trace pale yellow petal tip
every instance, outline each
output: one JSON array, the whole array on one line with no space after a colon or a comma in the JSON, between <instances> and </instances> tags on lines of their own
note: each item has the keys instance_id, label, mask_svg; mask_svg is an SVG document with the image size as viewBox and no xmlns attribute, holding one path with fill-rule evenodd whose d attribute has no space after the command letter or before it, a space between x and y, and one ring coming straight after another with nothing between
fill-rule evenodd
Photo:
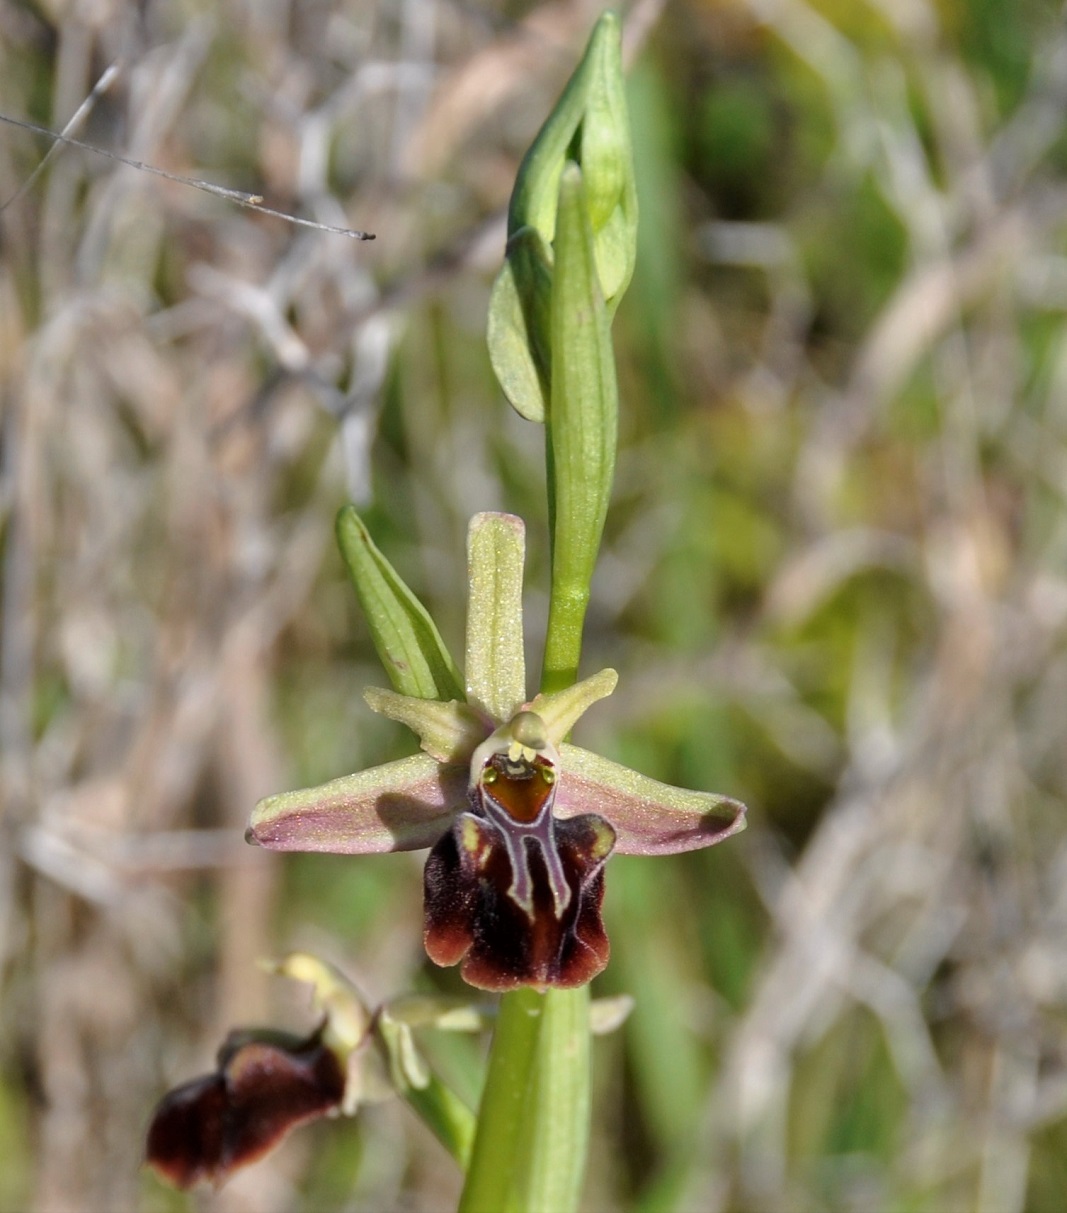
<instances>
[{"instance_id":1,"label":"pale yellow petal tip","mask_svg":"<svg viewBox=\"0 0 1067 1213\"><path fill-rule=\"evenodd\" d=\"M731 800L732 805L736 808L737 816L727 835L725 836L733 836L742 832L747 828L748 821L747 814L747 806L741 802L737 801Z\"/></svg>"},{"instance_id":2,"label":"pale yellow petal tip","mask_svg":"<svg viewBox=\"0 0 1067 1213\"><path fill-rule=\"evenodd\" d=\"M268 972L311 986L313 1003L317 1010L325 1016L324 1040L339 1053L347 1054L359 1048L370 1030L373 1017L355 987L341 971L330 963L308 953L292 951L279 961L260 961L260 966Z\"/></svg>"}]
</instances>

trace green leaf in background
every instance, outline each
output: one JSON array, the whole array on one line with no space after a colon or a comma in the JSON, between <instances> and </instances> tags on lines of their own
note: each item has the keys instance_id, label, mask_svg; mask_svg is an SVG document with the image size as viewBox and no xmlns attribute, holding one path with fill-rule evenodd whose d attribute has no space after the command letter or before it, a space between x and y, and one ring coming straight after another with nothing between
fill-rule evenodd
<instances>
[{"instance_id":1,"label":"green leaf in background","mask_svg":"<svg viewBox=\"0 0 1067 1213\"><path fill-rule=\"evenodd\" d=\"M339 512L336 525L338 543L367 620L375 647L393 687L402 694L428 699L452 700L465 698L462 677L429 614L374 543L354 507L348 505Z\"/></svg>"}]
</instances>

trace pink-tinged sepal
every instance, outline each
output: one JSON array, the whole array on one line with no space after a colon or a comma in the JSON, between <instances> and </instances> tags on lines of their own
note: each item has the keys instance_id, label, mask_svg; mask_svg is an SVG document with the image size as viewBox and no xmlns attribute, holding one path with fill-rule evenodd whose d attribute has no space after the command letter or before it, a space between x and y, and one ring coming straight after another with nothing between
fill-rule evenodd
<instances>
[{"instance_id":1,"label":"pink-tinged sepal","mask_svg":"<svg viewBox=\"0 0 1067 1213\"><path fill-rule=\"evenodd\" d=\"M456 811L466 800L468 775L465 767L442 765L429 755L419 754L334 780L318 787L279 794L260 801L254 809L247 835L250 841L274 850L366 854L417 849L430 846L448 829Z\"/></svg>"},{"instance_id":2,"label":"pink-tinged sepal","mask_svg":"<svg viewBox=\"0 0 1067 1213\"><path fill-rule=\"evenodd\" d=\"M616 850L619 854L654 856L694 850L719 843L744 829L746 808L741 802L717 794L693 791L664 784L579 747L564 743L560 746L561 776L554 806L558 819L593 811L609 819L617 835Z\"/></svg>"}]
</instances>

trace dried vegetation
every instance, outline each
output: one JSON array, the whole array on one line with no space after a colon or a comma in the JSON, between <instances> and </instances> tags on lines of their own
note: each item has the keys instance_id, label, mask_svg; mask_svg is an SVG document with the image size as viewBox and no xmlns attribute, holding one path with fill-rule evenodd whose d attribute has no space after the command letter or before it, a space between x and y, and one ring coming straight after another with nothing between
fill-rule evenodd
<instances>
[{"instance_id":1,"label":"dried vegetation","mask_svg":"<svg viewBox=\"0 0 1067 1213\"><path fill-rule=\"evenodd\" d=\"M658 776L741 795L752 807L750 831L720 851L650 866L618 859L607 873L614 960L603 984L639 998L625 1033L604 1044L589 1209L1055 1210L1067 1185L1067 343L1066 31L1055 3L783 0L637 2L628 14L642 207L641 263L617 327L626 415L618 492L592 618L589 658L618 666L623 685L592 724L599 744ZM420 956L417 863L263 856L241 842L247 810L261 794L355 769L405 745L361 708L360 687L381 681L331 542L334 510L352 497L455 641L461 628L463 535L469 513L507 505L530 519L532 612L544 569L539 436L508 414L491 381L481 331L517 157L572 64L596 11L585 2L508 6L435 2L193 5L0 5L0 112L62 128L90 97L71 133L169 170L264 194L273 207L378 233L374 245L303 230L67 146L24 189L47 144L6 126L0 140L0 523L0 961L0 1207L48 1210L182 1208L138 1170L145 1116L164 1087L203 1069L228 1024L302 1019L255 967L255 958L301 944L344 964L372 998L443 983ZM308 1133L201 1206L228 1210L446 1208L455 1184L437 1147L398 1106ZM457 1047L441 1061L469 1083L470 1055Z\"/></svg>"}]
</instances>

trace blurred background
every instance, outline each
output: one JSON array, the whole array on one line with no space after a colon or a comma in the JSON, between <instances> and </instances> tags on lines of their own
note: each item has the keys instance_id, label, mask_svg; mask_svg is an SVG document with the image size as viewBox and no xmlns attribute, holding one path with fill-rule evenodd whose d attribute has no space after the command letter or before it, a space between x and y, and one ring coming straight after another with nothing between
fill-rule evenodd
<instances>
[{"instance_id":1,"label":"blurred background","mask_svg":"<svg viewBox=\"0 0 1067 1213\"><path fill-rule=\"evenodd\" d=\"M635 0L624 12L642 219L638 271L615 324L623 407L619 475L590 617L584 669L618 668L620 689L582 721L580 741L657 777L744 798L750 829L719 849L668 860L613 859L605 907L615 954L596 992L634 994L637 1008L622 1031L597 1043L595 1132L584 1207L600 1211L1055 1211L1067 1192L1067 137L1067 30L1059 3L1035 0ZM508 410L488 367L483 326L517 163L578 57L599 5L444 0L0 1L0 109L173 172L264 195L269 206L378 234L373 245L302 229L14 127L0 126L0 790L0 1208L7 1210L444 1210L459 1187L451 1162L399 1101L306 1129L216 1196L178 1197L139 1170L146 1117L165 1088L207 1070L228 1026L268 1022L302 1031L313 1021L302 991L260 972L255 960L301 946L341 964L372 1002L412 989L459 992L455 973L434 970L421 954L421 857L268 856L243 845L243 826L256 798L412 752L412 738L364 708L360 689L384 681L332 540L334 512L349 499L462 652L465 524L473 511L505 507L527 518L530 682L537 676L547 586L542 434ZM483 1041L426 1040L438 1065L473 1099Z\"/></svg>"}]
</instances>

